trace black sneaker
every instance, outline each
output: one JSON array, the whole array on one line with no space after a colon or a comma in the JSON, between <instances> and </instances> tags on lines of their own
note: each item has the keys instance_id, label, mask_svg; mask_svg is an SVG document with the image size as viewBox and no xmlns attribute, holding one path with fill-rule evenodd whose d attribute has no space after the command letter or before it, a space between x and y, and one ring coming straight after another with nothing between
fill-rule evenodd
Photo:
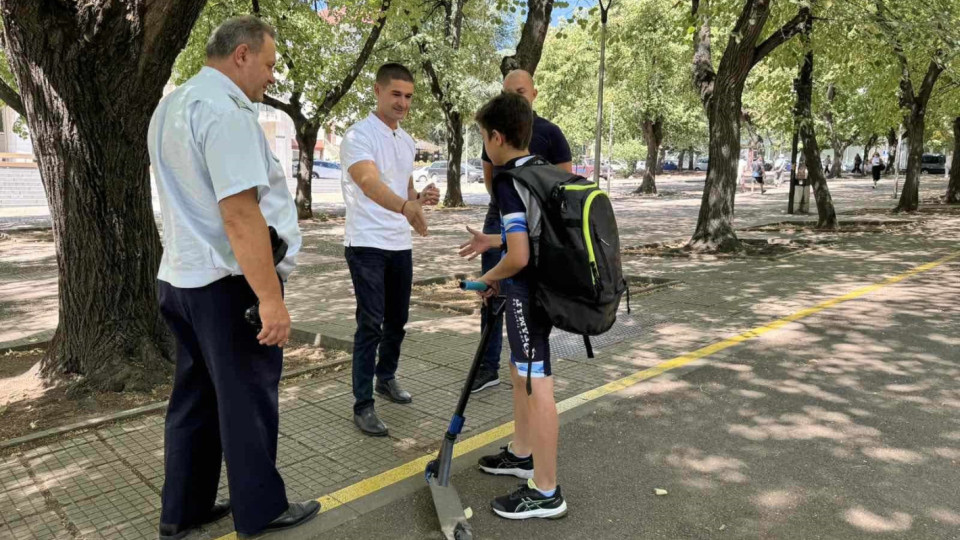
<instances>
[{"instance_id":1,"label":"black sneaker","mask_svg":"<svg viewBox=\"0 0 960 540\"><path fill-rule=\"evenodd\" d=\"M499 375L497 371L490 370L481 368L478 372L471 389L471 393L475 393L488 388L499 385L500 383Z\"/></svg>"},{"instance_id":2,"label":"black sneaker","mask_svg":"<svg viewBox=\"0 0 960 540\"><path fill-rule=\"evenodd\" d=\"M558 519L566 515L567 507L562 495L561 489L558 485L553 496L547 497L527 484L522 484L511 494L495 498L492 503L492 509L499 517L516 520L535 518Z\"/></svg>"},{"instance_id":3,"label":"black sneaker","mask_svg":"<svg viewBox=\"0 0 960 540\"><path fill-rule=\"evenodd\" d=\"M534 467L532 455L524 458L517 457L509 451L508 446L503 446L499 454L481 457L478 462L479 468L483 472L494 475L510 475L524 479L533 479Z\"/></svg>"}]
</instances>

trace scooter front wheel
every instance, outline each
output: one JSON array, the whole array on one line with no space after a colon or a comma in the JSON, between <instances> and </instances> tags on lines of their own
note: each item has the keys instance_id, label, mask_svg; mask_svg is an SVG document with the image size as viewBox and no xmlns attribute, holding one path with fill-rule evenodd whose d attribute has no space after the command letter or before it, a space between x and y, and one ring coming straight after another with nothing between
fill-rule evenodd
<instances>
[{"instance_id":1,"label":"scooter front wheel","mask_svg":"<svg viewBox=\"0 0 960 540\"><path fill-rule=\"evenodd\" d=\"M437 477L439 472L439 461L435 459L428 463L425 469L425 479L428 480L432 477Z\"/></svg>"},{"instance_id":2,"label":"scooter front wheel","mask_svg":"<svg viewBox=\"0 0 960 540\"><path fill-rule=\"evenodd\" d=\"M454 531L454 536L455 540L472 540L472 533L469 529L465 528L463 524L459 523L456 527Z\"/></svg>"}]
</instances>

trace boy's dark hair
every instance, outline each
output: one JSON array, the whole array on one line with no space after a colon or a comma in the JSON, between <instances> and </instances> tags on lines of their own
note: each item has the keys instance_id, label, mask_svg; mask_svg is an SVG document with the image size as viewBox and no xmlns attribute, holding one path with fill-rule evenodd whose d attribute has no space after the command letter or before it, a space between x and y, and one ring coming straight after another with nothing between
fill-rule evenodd
<instances>
[{"instance_id":1,"label":"boy's dark hair","mask_svg":"<svg viewBox=\"0 0 960 540\"><path fill-rule=\"evenodd\" d=\"M499 132L510 146L519 150L528 150L532 135L533 117L533 111L531 106L525 98L517 94L509 93L501 93L486 103L477 113L475 117L476 122L489 134L495 131Z\"/></svg>"},{"instance_id":2,"label":"boy's dark hair","mask_svg":"<svg viewBox=\"0 0 960 540\"><path fill-rule=\"evenodd\" d=\"M397 63L388 63L379 67L376 74L376 83L382 86L387 86L393 80L400 80L415 83L414 77L408 68L401 64Z\"/></svg>"}]
</instances>

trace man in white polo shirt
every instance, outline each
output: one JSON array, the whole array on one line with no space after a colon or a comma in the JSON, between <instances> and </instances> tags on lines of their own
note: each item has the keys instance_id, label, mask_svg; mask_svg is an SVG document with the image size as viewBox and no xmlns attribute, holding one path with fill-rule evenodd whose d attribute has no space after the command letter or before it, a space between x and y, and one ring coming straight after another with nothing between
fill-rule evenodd
<instances>
[{"instance_id":1,"label":"man in white polo shirt","mask_svg":"<svg viewBox=\"0 0 960 540\"><path fill-rule=\"evenodd\" d=\"M374 436L386 436L389 432L374 410L373 377L377 377L376 392L397 403L411 403L412 397L398 385L396 378L401 346L405 333L412 282L412 247L410 227L424 237L427 233L427 226L421 205L437 204L440 192L432 183L419 193L414 189L412 175L415 152L415 141L398 125L408 112L414 92L414 78L403 65L390 63L378 68L374 90L377 101L376 111L347 130L341 146L340 157L343 169L342 188L346 208L345 253L354 287L357 304L353 360L354 422L363 433Z\"/></svg>"},{"instance_id":2,"label":"man in white polo shirt","mask_svg":"<svg viewBox=\"0 0 960 540\"><path fill-rule=\"evenodd\" d=\"M284 303L282 283L292 272L301 241L294 202L286 186L285 176L258 123L257 104L274 81L273 70L276 61L275 30L256 17L230 18L213 31L206 48L207 66L160 102L149 124L148 147L159 193L163 226L164 248L158 278L161 313L177 341L176 373L165 422L165 469L159 539L179 540L198 527L227 515L232 507L236 532L251 535L300 525L318 514L318 502L289 503L276 464L278 436L278 387L283 361L282 347L290 336L290 318ZM222 459L226 459L231 501L216 501ZM259 301L259 324L245 313Z\"/></svg>"}]
</instances>

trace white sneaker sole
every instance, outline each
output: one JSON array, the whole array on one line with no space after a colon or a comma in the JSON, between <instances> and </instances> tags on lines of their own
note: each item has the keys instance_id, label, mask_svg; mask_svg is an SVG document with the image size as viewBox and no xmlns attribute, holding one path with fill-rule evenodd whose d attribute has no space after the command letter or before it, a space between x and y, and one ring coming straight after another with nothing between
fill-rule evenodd
<instances>
[{"instance_id":1,"label":"white sneaker sole","mask_svg":"<svg viewBox=\"0 0 960 540\"><path fill-rule=\"evenodd\" d=\"M550 519L558 519L565 516L567 512L567 507L564 500L559 507L550 509L539 509L516 513L506 513L493 508L494 512L499 516L506 519L519 520L535 518Z\"/></svg>"},{"instance_id":2,"label":"white sneaker sole","mask_svg":"<svg viewBox=\"0 0 960 540\"><path fill-rule=\"evenodd\" d=\"M479 466L479 469L483 472L493 475L500 475L513 476L522 479L529 479L533 478L534 472L533 470L529 470L516 468L510 469L496 469Z\"/></svg>"},{"instance_id":3,"label":"white sneaker sole","mask_svg":"<svg viewBox=\"0 0 960 540\"><path fill-rule=\"evenodd\" d=\"M480 387L474 390L471 390L471 393L476 393L488 388L490 388L496 386L500 384L500 382L499 378L494 380L493 380L486 383Z\"/></svg>"}]
</instances>

